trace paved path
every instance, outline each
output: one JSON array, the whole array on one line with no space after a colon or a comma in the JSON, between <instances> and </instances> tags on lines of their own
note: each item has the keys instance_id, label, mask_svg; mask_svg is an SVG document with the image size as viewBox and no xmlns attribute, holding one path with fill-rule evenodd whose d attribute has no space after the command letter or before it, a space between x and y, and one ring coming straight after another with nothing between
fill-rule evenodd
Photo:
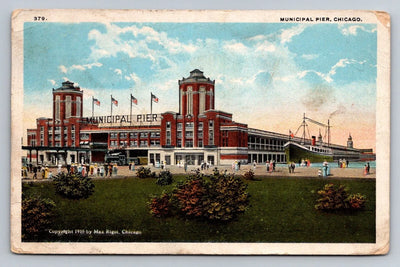
<instances>
[{"instance_id":1,"label":"paved path","mask_svg":"<svg viewBox=\"0 0 400 267\"><path fill-rule=\"evenodd\" d=\"M242 175L251 168L254 171L256 176L273 177L318 177L318 168L310 167L297 167L294 173L289 173L288 168L284 167L276 167L275 172L267 172L265 165L258 165L255 169L250 165L243 165L239 171L235 172L232 170L231 166L217 166L219 170L224 171L226 170L229 173L234 173L237 175ZM375 168L371 168L370 174L366 175L363 174L363 169L359 168L330 168L331 175L328 177L335 178L360 178L375 179L376 175ZM136 176L136 171L129 171L128 166L118 166L117 175L110 178L137 177ZM165 168L175 174L185 174L184 168L176 166L168 166ZM188 166L187 173L191 173L196 169L200 168L196 166ZM201 171L202 173L211 174L215 166L214 166L206 170ZM33 173L28 173L28 179L23 179L23 181L32 181ZM161 168L155 168L151 166L150 168L158 174L161 170ZM98 179L106 179L104 177L94 175L90 178ZM54 176L57 174L57 168L50 168ZM37 176L40 178L35 181L45 181L41 178L41 174L38 172ZM62 169L66 172L66 167ZM107 180L111 177L107 177Z\"/></svg>"}]
</instances>

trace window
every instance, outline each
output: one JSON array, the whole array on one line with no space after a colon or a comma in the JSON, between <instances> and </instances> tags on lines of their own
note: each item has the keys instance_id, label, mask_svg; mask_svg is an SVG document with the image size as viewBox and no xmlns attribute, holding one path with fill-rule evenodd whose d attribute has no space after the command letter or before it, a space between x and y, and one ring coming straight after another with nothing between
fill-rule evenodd
<instances>
[{"instance_id":1,"label":"window","mask_svg":"<svg viewBox=\"0 0 400 267\"><path fill-rule=\"evenodd\" d=\"M118 133L110 133L110 138L112 139L116 139L118 135ZM81 139L82 139L82 138L81 137Z\"/></svg>"},{"instance_id":2,"label":"window","mask_svg":"<svg viewBox=\"0 0 400 267\"><path fill-rule=\"evenodd\" d=\"M71 96L66 96L65 116L66 118L70 118L71 116Z\"/></svg>"},{"instance_id":3,"label":"window","mask_svg":"<svg viewBox=\"0 0 400 267\"><path fill-rule=\"evenodd\" d=\"M76 100L76 116L79 117L81 116L81 97L77 97Z\"/></svg>"},{"instance_id":4,"label":"window","mask_svg":"<svg viewBox=\"0 0 400 267\"><path fill-rule=\"evenodd\" d=\"M188 128L193 128L194 127L194 123L192 122L186 122L185 126L186 130Z\"/></svg>"},{"instance_id":5,"label":"window","mask_svg":"<svg viewBox=\"0 0 400 267\"><path fill-rule=\"evenodd\" d=\"M41 126L40 129L41 132L45 131L44 130L44 126Z\"/></svg>"},{"instance_id":6,"label":"window","mask_svg":"<svg viewBox=\"0 0 400 267\"><path fill-rule=\"evenodd\" d=\"M121 134L120 132L120 138L122 139L126 139L127 137L127 133L126 132L122 132Z\"/></svg>"},{"instance_id":7,"label":"window","mask_svg":"<svg viewBox=\"0 0 400 267\"><path fill-rule=\"evenodd\" d=\"M198 147L203 147L203 140L199 139L198 142Z\"/></svg>"},{"instance_id":8,"label":"window","mask_svg":"<svg viewBox=\"0 0 400 267\"><path fill-rule=\"evenodd\" d=\"M213 127L214 126L214 122L215 121L211 120L209 122L209 127Z\"/></svg>"},{"instance_id":9,"label":"window","mask_svg":"<svg viewBox=\"0 0 400 267\"><path fill-rule=\"evenodd\" d=\"M143 140L141 141L140 142L140 147L147 147L148 145L148 144L147 140Z\"/></svg>"},{"instance_id":10,"label":"window","mask_svg":"<svg viewBox=\"0 0 400 267\"><path fill-rule=\"evenodd\" d=\"M177 141L177 147L182 147L182 141L183 140L179 139Z\"/></svg>"},{"instance_id":11,"label":"window","mask_svg":"<svg viewBox=\"0 0 400 267\"><path fill-rule=\"evenodd\" d=\"M193 131L186 131L185 137L188 138L193 138Z\"/></svg>"},{"instance_id":12,"label":"window","mask_svg":"<svg viewBox=\"0 0 400 267\"><path fill-rule=\"evenodd\" d=\"M131 132L130 134L130 138L133 139L134 138L135 140L138 136L138 133L136 132Z\"/></svg>"},{"instance_id":13,"label":"window","mask_svg":"<svg viewBox=\"0 0 400 267\"><path fill-rule=\"evenodd\" d=\"M183 132L179 131L177 133L177 138L182 138L182 133Z\"/></svg>"},{"instance_id":14,"label":"window","mask_svg":"<svg viewBox=\"0 0 400 267\"><path fill-rule=\"evenodd\" d=\"M131 147L137 147L138 143L137 144L137 140L133 140L135 141L131 141L130 144Z\"/></svg>"},{"instance_id":15,"label":"window","mask_svg":"<svg viewBox=\"0 0 400 267\"><path fill-rule=\"evenodd\" d=\"M203 130L203 122L199 122L198 125L198 130Z\"/></svg>"},{"instance_id":16,"label":"window","mask_svg":"<svg viewBox=\"0 0 400 267\"><path fill-rule=\"evenodd\" d=\"M177 125L177 129L180 130L182 129L182 123L178 123Z\"/></svg>"},{"instance_id":17,"label":"window","mask_svg":"<svg viewBox=\"0 0 400 267\"><path fill-rule=\"evenodd\" d=\"M205 110L205 106L206 88L203 86L200 87L199 106L199 113L202 114L203 114Z\"/></svg>"},{"instance_id":18,"label":"window","mask_svg":"<svg viewBox=\"0 0 400 267\"><path fill-rule=\"evenodd\" d=\"M150 137L153 138L159 138L160 136L160 132L151 132Z\"/></svg>"},{"instance_id":19,"label":"window","mask_svg":"<svg viewBox=\"0 0 400 267\"><path fill-rule=\"evenodd\" d=\"M171 136L171 132L169 131L168 132L167 130L166 135L169 139Z\"/></svg>"},{"instance_id":20,"label":"window","mask_svg":"<svg viewBox=\"0 0 400 267\"><path fill-rule=\"evenodd\" d=\"M193 94L192 87L190 86L188 86L187 91L187 114L193 114Z\"/></svg>"},{"instance_id":21,"label":"window","mask_svg":"<svg viewBox=\"0 0 400 267\"><path fill-rule=\"evenodd\" d=\"M185 147L193 147L193 140L185 140Z\"/></svg>"},{"instance_id":22,"label":"window","mask_svg":"<svg viewBox=\"0 0 400 267\"><path fill-rule=\"evenodd\" d=\"M144 132L140 134L140 138L147 138L148 137L148 133L146 132Z\"/></svg>"},{"instance_id":23,"label":"window","mask_svg":"<svg viewBox=\"0 0 400 267\"><path fill-rule=\"evenodd\" d=\"M61 96L57 95L55 101L55 118L56 120L60 120L60 97Z\"/></svg>"},{"instance_id":24,"label":"window","mask_svg":"<svg viewBox=\"0 0 400 267\"><path fill-rule=\"evenodd\" d=\"M80 135L80 139L83 140L88 140L89 138L89 134L87 133L81 133Z\"/></svg>"},{"instance_id":25,"label":"window","mask_svg":"<svg viewBox=\"0 0 400 267\"><path fill-rule=\"evenodd\" d=\"M171 128L171 122L167 121L169 122L166 122L166 127L167 129Z\"/></svg>"},{"instance_id":26,"label":"window","mask_svg":"<svg viewBox=\"0 0 400 267\"><path fill-rule=\"evenodd\" d=\"M71 131L75 131L75 125L71 125Z\"/></svg>"}]
</instances>

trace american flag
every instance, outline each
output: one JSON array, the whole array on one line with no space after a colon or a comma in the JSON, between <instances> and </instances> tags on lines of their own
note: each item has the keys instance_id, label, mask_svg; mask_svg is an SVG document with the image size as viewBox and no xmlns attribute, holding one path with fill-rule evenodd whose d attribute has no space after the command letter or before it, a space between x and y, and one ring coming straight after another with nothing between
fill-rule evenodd
<instances>
[{"instance_id":1,"label":"american flag","mask_svg":"<svg viewBox=\"0 0 400 267\"><path fill-rule=\"evenodd\" d=\"M135 104L137 105L138 104L138 100L133 96L131 94L131 101Z\"/></svg>"},{"instance_id":2,"label":"american flag","mask_svg":"<svg viewBox=\"0 0 400 267\"><path fill-rule=\"evenodd\" d=\"M112 103L116 106L118 106L118 101L112 97Z\"/></svg>"},{"instance_id":3,"label":"american flag","mask_svg":"<svg viewBox=\"0 0 400 267\"><path fill-rule=\"evenodd\" d=\"M98 105L99 107L100 105L100 101L98 99L94 98L93 99L94 104Z\"/></svg>"},{"instance_id":4,"label":"american flag","mask_svg":"<svg viewBox=\"0 0 400 267\"><path fill-rule=\"evenodd\" d=\"M152 102L153 101L157 103L158 103L159 99L160 98L158 98L154 95L151 93Z\"/></svg>"}]
</instances>

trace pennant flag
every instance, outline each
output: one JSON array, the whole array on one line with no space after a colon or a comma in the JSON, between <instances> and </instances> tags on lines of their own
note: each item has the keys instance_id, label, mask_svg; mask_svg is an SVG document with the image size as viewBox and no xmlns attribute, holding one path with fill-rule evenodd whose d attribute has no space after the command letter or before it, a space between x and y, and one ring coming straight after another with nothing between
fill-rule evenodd
<instances>
[{"instance_id":1,"label":"pennant flag","mask_svg":"<svg viewBox=\"0 0 400 267\"><path fill-rule=\"evenodd\" d=\"M133 103L137 105L138 104L138 100L133 96L131 94L131 99L132 103Z\"/></svg>"},{"instance_id":2,"label":"pennant flag","mask_svg":"<svg viewBox=\"0 0 400 267\"><path fill-rule=\"evenodd\" d=\"M292 133L290 129L289 131L289 134L291 138L295 138L294 137L293 131Z\"/></svg>"},{"instance_id":3,"label":"pennant flag","mask_svg":"<svg viewBox=\"0 0 400 267\"><path fill-rule=\"evenodd\" d=\"M118 106L118 101L112 97L112 103L116 106Z\"/></svg>"},{"instance_id":4,"label":"pennant flag","mask_svg":"<svg viewBox=\"0 0 400 267\"><path fill-rule=\"evenodd\" d=\"M154 95L151 93L152 102L153 101L155 102L158 103L159 99Z\"/></svg>"},{"instance_id":5,"label":"pennant flag","mask_svg":"<svg viewBox=\"0 0 400 267\"><path fill-rule=\"evenodd\" d=\"M94 104L97 104L95 105L100 106L100 101L98 99L94 98L93 99Z\"/></svg>"}]
</instances>

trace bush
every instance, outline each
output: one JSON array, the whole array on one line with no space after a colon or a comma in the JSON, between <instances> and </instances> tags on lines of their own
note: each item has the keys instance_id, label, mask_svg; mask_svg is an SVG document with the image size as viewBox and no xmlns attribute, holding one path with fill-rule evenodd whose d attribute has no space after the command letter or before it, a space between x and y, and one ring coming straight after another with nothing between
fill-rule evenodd
<instances>
[{"instance_id":1,"label":"bush","mask_svg":"<svg viewBox=\"0 0 400 267\"><path fill-rule=\"evenodd\" d=\"M51 224L54 213L53 211L56 206L54 202L50 199L41 198L36 196L31 197L23 197L21 207L22 216L21 220L22 232L22 239L31 239L44 233L44 232Z\"/></svg>"},{"instance_id":2,"label":"bush","mask_svg":"<svg viewBox=\"0 0 400 267\"><path fill-rule=\"evenodd\" d=\"M57 193L63 196L71 199L75 199L88 198L94 191L94 185L91 179L87 177L83 177L82 175L78 174L71 174L59 173L54 179L55 188Z\"/></svg>"},{"instance_id":3,"label":"bush","mask_svg":"<svg viewBox=\"0 0 400 267\"><path fill-rule=\"evenodd\" d=\"M160 196L161 197L156 197L152 198L149 205L151 214L156 217L166 217L171 215L172 211L173 205L171 204L170 195L169 195L165 193Z\"/></svg>"},{"instance_id":4,"label":"bush","mask_svg":"<svg viewBox=\"0 0 400 267\"><path fill-rule=\"evenodd\" d=\"M250 169L250 170L246 172L243 174L243 178L247 180L255 180L255 176L253 170Z\"/></svg>"},{"instance_id":5,"label":"bush","mask_svg":"<svg viewBox=\"0 0 400 267\"><path fill-rule=\"evenodd\" d=\"M199 176L191 178L185 182L177 185L177 188L173 191L173 195L177 200L178 209L185 215L189 217L199 217L203 216L205 208L205 201L204 203L206 192L206 187L203 179Z\"/></svg>"},{"instance_id":6,"label":"bush","mask_svg":"<svg viewBox=\"0 0 400 267\"><path fill-rule=\"evenodd\" d=\"M232 175L223 175L215 170L215 175L207 176L201 175L198 171L193 175L189 176L185 182L178 183L172 193L169 203L182 215L188 218L201 218L216 221L229 221L235 218L246 210L249 203L249 196L247 192L247 185L239 178Z\"/></svg>"},{"instance_id":7,"label":"bush","mask_svg":"<svg viewBox=\"0 0 400 267\"><path fill-rule=\"evenodd\" d=\"M358 193L356 194L351 194L347 199L348 205L349 203L349 208L352 209L356 210L361 209L365 207L366 198L365 196Z\"/></svg>"},{"instance_id":8,"label":"bush","mask_svg":"<svg viewBox=\"0 0 400 267\"><path fill-rule=\"evenodd\" d=\"M169 170L164 170L166 171L161 171L158 178L156 182L159 185L163 185L161 186L168 185L172 184L173 180L172 175Z\"/></svg>"},{"instance_id":9,"label":"bush","mask_svg":"<svg viewBox=\"0 0 400 267\"><path fill-rule=\"evenodd\" d=\"M363 208L366 200L366 197L360 194L355 194L349 195L348 190L342 185L336 186L333 184L326 184L322 190L318 191L318 194L321 198L318 199L315 208L318 210L325 210L329 211L338 210L350 210L348 209L357 210Z\"/></svg>"},{"instance_id":10,"label":"bush","mask_svg":"<svg viewBox=\"0 0 400 267\"><path fill-rule=\"evenodd\" d=\"M142 166L137 169L136 174L138 178L154 178L156 177L156 173L155 172L151 172L151 169L150 168L146 168Z\"/></svg>"}]
</instances>

